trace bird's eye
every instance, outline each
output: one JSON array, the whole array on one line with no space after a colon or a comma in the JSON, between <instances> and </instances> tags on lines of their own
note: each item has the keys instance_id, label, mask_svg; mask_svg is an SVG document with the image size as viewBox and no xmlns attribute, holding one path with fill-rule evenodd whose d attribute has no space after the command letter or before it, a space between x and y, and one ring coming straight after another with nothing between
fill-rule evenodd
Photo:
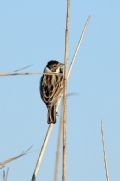
<instances>
[{"instance_id":1,"label":"bird's eye","mask_svg":"<svg viewBox=\"0 0 120 181\"><path fill-rule=\"evenodd\" d=\"M53 67L53 68L57 68L55 64Z\"/></svg>"}]
</instances>

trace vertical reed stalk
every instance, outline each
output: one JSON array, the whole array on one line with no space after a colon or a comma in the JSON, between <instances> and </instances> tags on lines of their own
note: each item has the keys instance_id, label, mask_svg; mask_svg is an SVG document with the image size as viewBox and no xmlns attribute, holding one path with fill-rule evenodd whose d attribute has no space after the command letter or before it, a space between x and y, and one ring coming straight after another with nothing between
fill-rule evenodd
<instances>
[{"instance_id":1,"label":"vertical reed stalk","mask_svg":"<svg viewBox=\"0 0 120 181\"><path fill-rule=\"evenodd\" d=\"M65 51L64 62L65 66L64 71L64 81L63 96L63 163L62 170L63 168L62 173L63 173L62 177L62 181L66 181L66 123L67 115L66 117L67 107L67 102L66 98L67 92L67 83L68 67L68 56L69 54L68 49L69 29L70 13L70 0L67 0L67 9L66 24L65 39Z\"/></svg>"}]
</instances>

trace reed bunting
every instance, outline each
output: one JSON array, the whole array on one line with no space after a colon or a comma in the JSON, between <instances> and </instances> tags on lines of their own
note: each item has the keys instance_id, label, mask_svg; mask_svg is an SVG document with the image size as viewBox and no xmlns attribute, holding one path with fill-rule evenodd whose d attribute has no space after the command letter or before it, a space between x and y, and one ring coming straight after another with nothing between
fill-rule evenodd
<instances>
[{"instance_id":1,"label":"reed bunting","mask_svg":"<svg viewBox=\"0 0 120 181\"><path fill-rule=\"evenodd\" d=\"M52 124L51 123L55 124L56 122L56 115L60 99L62 95L63 85L63 76L64 64L61 63L55 60L52 60L48 62L44 70L44 74L45 73L41 78L40 83L40 94L42 99L46 105L48 110L48 121L47 119L48 124Z\"/></svg>"}]
</instances>

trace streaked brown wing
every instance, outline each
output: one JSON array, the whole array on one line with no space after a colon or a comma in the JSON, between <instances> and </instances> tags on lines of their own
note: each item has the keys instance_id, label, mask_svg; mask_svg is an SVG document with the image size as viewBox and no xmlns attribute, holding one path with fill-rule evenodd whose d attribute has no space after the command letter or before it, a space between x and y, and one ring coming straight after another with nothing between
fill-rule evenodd
<instances>
[{"instance_id":1,"label":"streaked brown wing","mask_svg":"<svg viewBox=\"0 0 120 181\"><path fill-rule=\"evenodd\" d=\"M41 96L43 100L47 106L55 103L55 101L56 103L60 95L63 88L63 76L53 75L44 75L41 79L41 83L40 88Z\"/></svg>"},{"instance_id":2,"label":"streaked brown wing","mask_svg":"<svg viewBox=\"0 0 120 181\"><path fill-rule=\"evenodd\" d=\"M63 76L59 76L59 77L56 83L55 89L52 96L53 96L53 100L54 98L53 102L57 102L57 100L58 100L61 93L63 89Z\"/></svg>"}]
</instances>

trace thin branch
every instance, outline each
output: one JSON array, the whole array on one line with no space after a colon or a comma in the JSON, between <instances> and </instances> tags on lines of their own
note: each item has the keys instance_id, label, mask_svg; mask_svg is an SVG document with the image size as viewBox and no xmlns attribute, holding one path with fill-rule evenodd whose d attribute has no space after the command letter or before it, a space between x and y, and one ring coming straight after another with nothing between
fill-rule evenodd
<instances>
[{"instance_id":1,"label":"thin branch","mask_svg":"<svg viewBox=\"0 0 120 181\"><path fill-rule=\"evenodd\" d=\"M77 55L78 53L78 51L83 41L84 36L87 29L88 24L90 20L90 16L88 16L83 28L82 32L80 36L80 38L78 42L77 46L74 53L70 66L69 65L68 78L69 78L70 73L72 69L74 63Z\"/></svg>"},{"instance_id":2,"label":"thin branch","mask_svg":"<svg viewBox=\"0 0 120 181\"><path fill-rule=\"evenodd\" d=\"M36 165L32 178L32 181L35 181L39 171L42 159L44 155L45 150L50 137L51 133L52 130L54 125L52 124L50 124L47 131L44 141L44 142L41 149L38 159Z\"/></svg>"},{"instance_id":3,"label":"thin branch","mask_svg":"<svg viewBox=\"0 0 120 181\"><path fill-rule=\"evenodd\" d=\"M106 180L109 181L110 181L109 175L108 172L108 165L107 161L106 152L104 140L104 133L103 124L101 120L101 132L102 138L103 152L104 162L105 168Z\"/></svg>"},{"instance_id":4,"label":"thin branch","mask_svg":"<svg viewBox=\"0 0 120 181\"><path fill-rule=\"evenodd\" d=\"M19 68L13 71L14 72L19 72L29 68L33 66L32 64L28 65L27 65Z\"/></svg>"},{"instance_id":5,"label":"thin branch","mask_svg":"<svg viewBox=\"0 0 120 181\"><path fill-rule=\"evenodd\" d=\"M0 76L23 76L36 75L50 75L57 74L59 73L53 73L55 72L52 73L48 72L50 73L44 72L43 73L37 72L0 72ZM62 77L62 74L58 74L61 75Z\"/></svg>"}]
</instances>

